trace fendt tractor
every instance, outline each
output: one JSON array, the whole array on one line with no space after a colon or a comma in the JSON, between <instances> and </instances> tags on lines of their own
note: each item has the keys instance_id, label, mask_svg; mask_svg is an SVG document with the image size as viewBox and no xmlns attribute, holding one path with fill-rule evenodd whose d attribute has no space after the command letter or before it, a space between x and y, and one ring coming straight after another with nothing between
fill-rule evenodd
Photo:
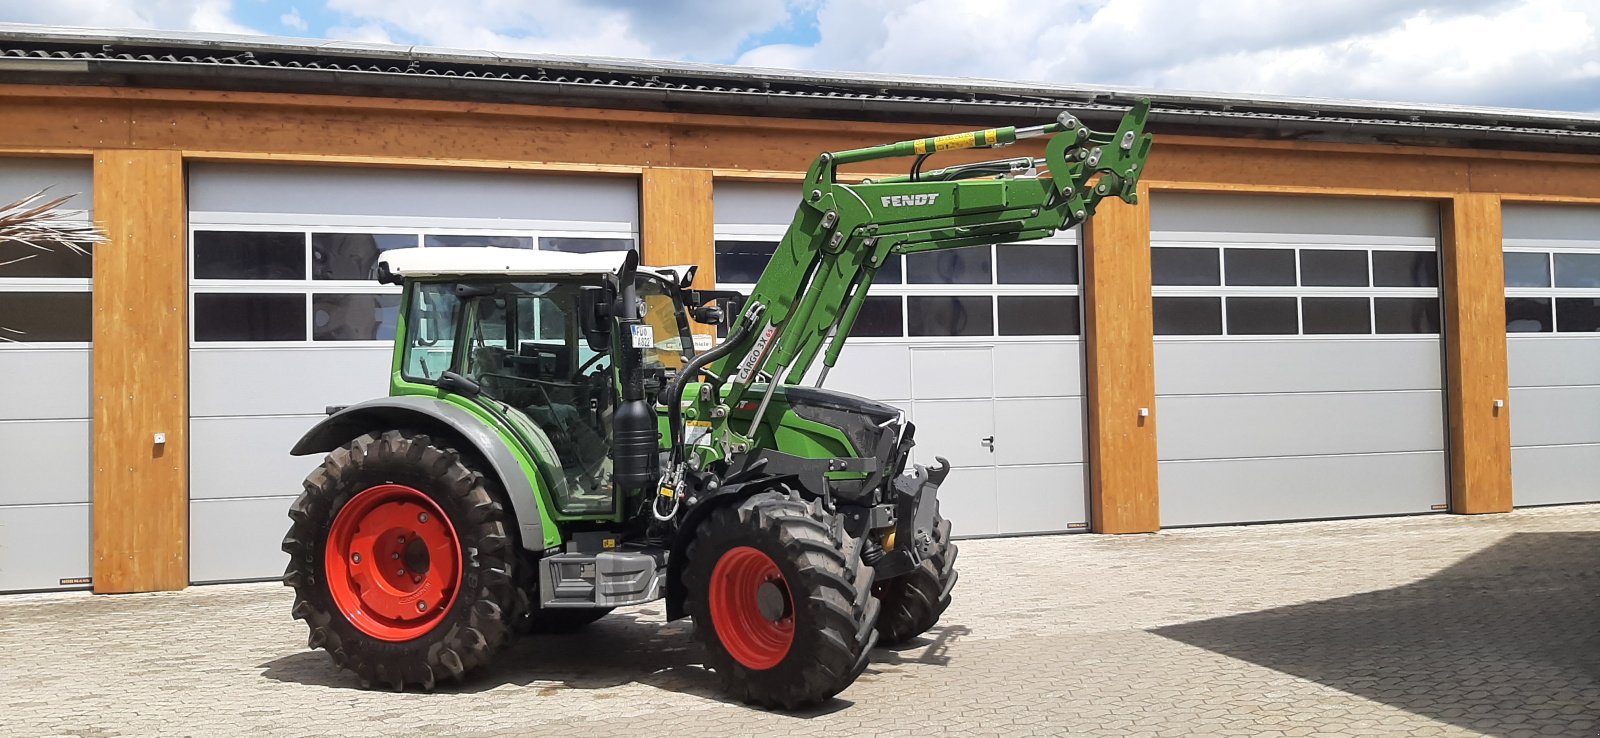
<instances>
[{"instance_id":1,"label":"fendt tractor","mask_svg":"<svg viewBox=\"0 0 1600 738\"><path fill-rule=\"evenodd\" d=\"M666 620L691 617L708 665L731 696L756 705L792 709L824 701L849 686L864 669L874 644L901 644L932 628L950 603L957 549L935 496L950 466L909 464L915 429L893 406L821 387L862 309L875 275L891 256L1044 238L1088 219L1107 196L1131 203L1150 148L1143 100L1109 133L1093 131L1065 112L1053 124L989 129L820 155L808 171L796 216L750 295L692 288L695 267L647 267L634 251L580 254L484 247L426 248L387 252L376 267L379 281L404 285L388 397L334 409L291 450L294 455L327 454L291 507L285 583L295 589L294 616L309 626L309 642L369 685L430 688L483 666L518 633L578 629L617 608L665 599ZM935 152L998 147L1047 136L1044 158L1020 157L923 169ZM909 175L850 183L838 181L840 166L915 156ZM690 321L722 327L726 339L697 346Z\"/></svg>"}]
</instances>

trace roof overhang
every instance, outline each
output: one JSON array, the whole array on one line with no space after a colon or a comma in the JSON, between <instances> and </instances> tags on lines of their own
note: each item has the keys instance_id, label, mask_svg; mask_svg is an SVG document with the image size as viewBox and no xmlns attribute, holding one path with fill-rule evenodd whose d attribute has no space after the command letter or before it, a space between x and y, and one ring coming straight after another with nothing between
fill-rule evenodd
<instances>
[{"instance_id":1,"label":"roof overhang","mask_svg":"<svg viewBox=\"0 0 1600 738\"><path fill-rule=\"evenodd\" d=\"M1600 152L1600 116L1544 111L1269 96L1248 96L963 78L813 72L611 58L522 54L232 35L87 29L0 24L0 72L15 83L107 85L422 98L785 117L941 123L1018 124L1052 120L1064 108L1091 122L1117 119L1139 96L1153 99L1151 131L1238 137L1422 144L1507 149Z\"/></svg>"}]
</instances>

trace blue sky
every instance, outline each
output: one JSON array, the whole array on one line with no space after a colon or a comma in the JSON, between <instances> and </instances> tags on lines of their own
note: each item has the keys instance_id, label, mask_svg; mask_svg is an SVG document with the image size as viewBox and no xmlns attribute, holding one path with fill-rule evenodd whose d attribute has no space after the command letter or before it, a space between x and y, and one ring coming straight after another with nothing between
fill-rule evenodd
<instances>
[{"instance_id":1,"label":"blue sky","mask_svg":"<svg viewBox=\"0 0 1600 738\"><path fill-rule=\"evenodd\" d=\"M420 0L0 0L0 22L231 32L522 52L666 59L799 69L921 74L1206 91L1248 95L1254 93L1519 107L1590 112L1600 110L1600 0L979 0L479 0L473 3Z\"/></svg>"}]
</instances>

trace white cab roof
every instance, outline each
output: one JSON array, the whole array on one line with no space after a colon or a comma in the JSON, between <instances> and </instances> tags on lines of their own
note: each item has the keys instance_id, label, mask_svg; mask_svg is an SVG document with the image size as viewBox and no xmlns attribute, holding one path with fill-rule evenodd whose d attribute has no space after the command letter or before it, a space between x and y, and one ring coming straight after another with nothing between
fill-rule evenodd
<instances>
[{"instance_id":1,"label":"white cab roof","mask_svg":"<svg viewBox=\"0 0 1600 738\"><path fill-rule=\"evenodd\" d=\"M383 253L380 258L393 274L404 277L461 276L574 276L617 273L624 263L627 252L617 251L578 253L496 247L425 247L392 250ZM657 275L675 282L690 268L685 266L639 266L640 271Z\"/></svg>"}]
</instances>

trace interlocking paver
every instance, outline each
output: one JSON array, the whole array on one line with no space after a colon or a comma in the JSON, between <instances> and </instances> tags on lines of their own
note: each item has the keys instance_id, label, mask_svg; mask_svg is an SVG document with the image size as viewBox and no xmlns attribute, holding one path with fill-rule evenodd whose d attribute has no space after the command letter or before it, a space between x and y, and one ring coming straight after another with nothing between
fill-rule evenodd
<instances>
[{"instance_id":1,"label":"interlocking paver","mask_svg":"<svg viewBox=\"0 0 1600 738\"><path fill-rule=\"evenodd\" d=\"M876 651L871 669L836 701L802 714L770 713L723 701L683 622L660 626L660 604L619 611L577 636L524 638L466 684L427 694L362 690L321 653L304 650L305 629L287 616L291 593L273 584L196 587L181 593L95 597L81 594L0 596L0 734L26 736L463 736L616 735L631 731L701 735L1106 735L1429 736L1596 735L1600 698L1600 505L1478 517L1449 516L1177 531L1150 536L1062 536L962 542L956 603L936 629L908 648Z\"/></svg>"}]
</instances>

